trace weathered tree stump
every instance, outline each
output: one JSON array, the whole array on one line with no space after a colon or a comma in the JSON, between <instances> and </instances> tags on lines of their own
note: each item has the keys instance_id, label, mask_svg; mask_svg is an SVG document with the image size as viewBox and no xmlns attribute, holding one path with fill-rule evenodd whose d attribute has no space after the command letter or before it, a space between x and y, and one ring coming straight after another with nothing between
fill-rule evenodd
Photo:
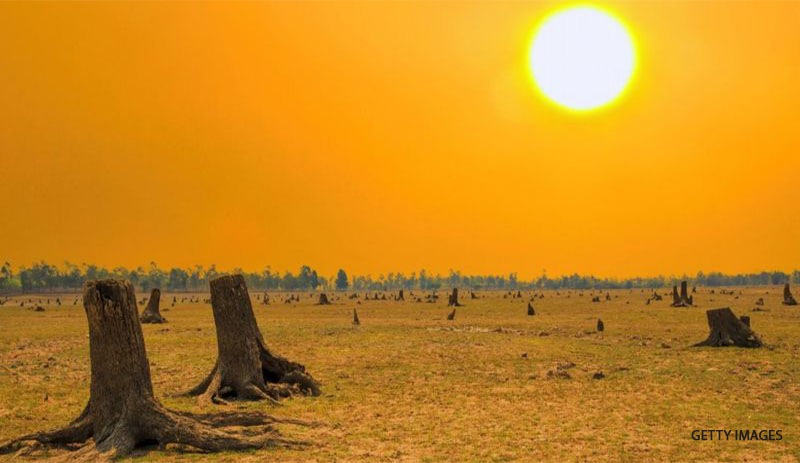
<instances>
[{"instance_id":1,"label":"weathered tree stump","mask_svg":"<svg viewBox=\"0 0 800 463\"><path fill-rule=\"evenodd\" d=\"M460 307L461 305L458 300L458 290L457 288L453 288L451 293L448 297L448 306L455 307Z\"/></svg>"},{"instance_id":2,"label":"weathered tree stump","mask_svg":"<svg viewBox=\"0 0 800 463\"><path fill-rule=\"evenodd\" d=\"M356 310L355 308L353 311L353 325L360 325L360 321Z\"/></svg>"},{"instance_id":3,"label":"weathered tree stump","mask_svg":"<svg viewBox=\"0 0 800 463\"><path fill-rule=\"evenodd\" d=\"M330 305L330 302L326 294L324 293L320 293L318 301L316 305Z\"/></svg>"},{"instance_id":4,"label":"weathered tree stump","mask_svg":"<svg viewBox=\"0 0 800 463\"><path fill-rule=\"evenodd\" d=\"M400 289L396 300L400 301L404 301L404 293L403 289Z\"/></svg>"},{"instance_id":5,"label":"weathered tree stump","mask_svg":"<svg viewBox=\"0 0 800 463\"><path fill-rule=\"evenodd\" d=\"M677 286L673 285L673 303L670 305L673 307L687 307L693 305L693 296L688 295L687 285L687 281L681 281L681 287L680 294L678 294Z\"/></svg>"},{"instance_id":6,"label":"weathered tree stump","mask_svg":"<svg viewBox=\"0 0 800 463\"><path fill-rule=\"evenodd\" d=\"M455 308L448 314L447 319L447 320L452 321L454 320L456 312L456 310Z\"/></svg>"},{"instance_id":7,"label":"weathered tree stump","mask_svg":"<svg viewBox=\"0 0 800 463\"><path fill-rule=\"evenodd\" d=\"M710 333L706 340L696 344L694 346L724 347L728 346L747 347L754 348L764 346L758 335L750 329L750 327L741 320L736 317L729 307L706 311Z\"/></svg>"},{"instance_id":8,"label":"weathered tree stump","mask_svg":"<svg viewBox=\"0 0 800 463\"><path fill-rule=\"evenodd\" d=\"M160 290L157 288L152 288L150 296L147 305L145 309L140 316L140 323L165 323L167 320L161 316L159 309L160 297Z\"/></svg>"},{"instance_id":9,"label":"weathered tree stump","mask_svg":"<svg viewBox=\"0 0 800 463\"><path fill-rule=\"evenodd\" d=\"M261 448L267 446L295 446L302 443L280 438L276 432L268 428L256 434L224 431L216 428L230 426L253 426L268 425L280 421L265 415L249 413L235 413L219 415L196 415L166 409L154 398L149 367L140 323L138 319L134 290L130 282L117 280L88 281L84 286L84 306L88 320L91 377L89 402L81 414L66 427L52 431L29 434L0 445L0 453L13 452L31 442L51 446L61 446L82 443L91 439L90 445L84 445L72 454L73 460L93 461L104 460L126 455L138 445L157 444L163 447L171 442L209 451Z\"/></svg>"},{"instance_id":10,"label":"weathered tree stump","mask_svg":"<svg viewBox=\"0 0 800 463\"><path fill-rule=\"evenodd\" d=\"M297 393L318 395L320 391L317 383L305 370L304 366L269 352L256 321L252 308L243 275L229 275L219 277L210 281L212 308L217 332L218 354L217 362L208 376L188 393L197 396L202 400L210 400L217 403L229 398L252 400L266 399L271 401Z\"/></svg>"},{"instance_id":11,"label":"weathered tree stump","mask_svg":"<svg viewBox=\"0 0 800 463\"><path fill-rule=\"evenodd\" d=\"M792 306L797 305L797 302L793 296L790 290L790 286L787 282L784 287L783 296L783 305L787 305Z\"/></svg>"},{"instance_id":12,"label":"weathered tree stump","mask_svg":"<svg viewBox=\"0 0 800 463\"><path fill-rule=\"evenodd\" d=\"M534 308L530 302L528 302L527 307L527 315L529 316L533 316L535 315L535 311Z\"/></svg>"},{"instance_id":13,"label":"weathered tree stump","mask_svg":"<svg viewBox=\"0 0 800 463\"><path fill-rule=\"evenodd\" d=\"M604 330L604 324L602 320L598 318L597 323L596 330L599 332L603 332Z\"/></svg>"}]
</instances>

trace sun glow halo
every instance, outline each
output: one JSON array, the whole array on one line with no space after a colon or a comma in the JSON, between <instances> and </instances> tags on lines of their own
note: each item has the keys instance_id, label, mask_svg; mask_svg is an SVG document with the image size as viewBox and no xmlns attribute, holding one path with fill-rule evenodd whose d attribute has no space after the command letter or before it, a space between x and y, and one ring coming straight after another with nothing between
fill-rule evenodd
<instances>
[{"instance_id":1,"label":"sun glow halo","mask_svg":"<svg viewBox=\"0 0 800 463\"><path fill-rule=\"evenodd\" d=\"M637 56L633 38L623 23L611 14L594 6L581 5L565 8L549 15L535 31L529 50L529 67L535 86L548 100L565 109L582 112L605 107L618 99L629 85L636 70Z\"/></svg>"}]
</instances>

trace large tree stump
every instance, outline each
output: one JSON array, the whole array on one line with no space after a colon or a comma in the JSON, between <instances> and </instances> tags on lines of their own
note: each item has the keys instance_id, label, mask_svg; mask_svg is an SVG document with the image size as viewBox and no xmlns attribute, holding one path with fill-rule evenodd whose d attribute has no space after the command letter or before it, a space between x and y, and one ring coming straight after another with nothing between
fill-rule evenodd
<instances>
[{"instance_id":1,"label":"large tree stump","mask_svg":"<svg viewBox=\"0 0 800 463\"><path fill-rule=\"evenodd\" d=\"M797 305L797 302L793 296L790 290L790 286L787 282L784 287L783 296L783 304L792 306Z\"/></svg>"},{"instance_id":2,"label":"large tree stump","mask_svg":"<svg viewBox=\"0 0 800 463\"><path fill-rule=\"evenodd\" d=\"M707 316L710 332L708 337L705 341L695 344L694 346L724 347L726 346L749 347L753 348L764 346L758 335L750 329L750 327L741 320L736 317L730 308L721 308L707 311Z\"/></svg>"},{"instance_id":3,"label":"large tree stump","mask_svg":"<svg viewBox=\"0 0 800 463\"><path fill-rule=\"evenodd\" d=\"M678 294L677 286L673 285L673 303L670 305L673 307L687 307L693 305L693 296L688 295L687 285L687 281L681 281L681 287L680 294Z\"/></svg>"},{"instance_id":4,"label":"large tree stump","mask_svg":"<svg viewBox=\"0 0 800 463\"><path fill-rule=\"evenodd\" d=\"M138 319L134 291L130 282L117 280L88 281L84 286L84 306L88 320L91 375L89 403L78 417L65 427L53 431L30 434L0 445L0 454L15 451L30 442L45 445L79 444L91 440L90 444L82 447L72 455L75 460L93 461L126 455L138 445L164 445L174 443L210 451L257 448L276 445L293 446L301 443L280 438L273 429L265 429L256 434L248 435L237 432L227 432L215 428L227 426L267 426L279 421L266 415L247 413L236 413L220 415L195 415L167 410L154 398L149 367L140 323Z\"/></svg>"},{"instance_id":5,"label":"large tree stump","mask_svg":"<svg viewBox=\"0 0 800 463\"><path fill-rule=\"evenodd\" d=\"M458 300L458 292L457 288L453 288L451 293L448 297L448 306L455 307L460 307L461 305Z\"/></svg>"},{"instance_id":6,"label":"large tree stump","mask_svg":"<svg viewBox=\"0 0 800 463\"><path fill-rule=\"evenodd\" d=\"M243 275L227 275L211 280L210 287L213 313L217 332L218 354L217 362L208 376L188 393L213 402L223 402L225 398L236 398L250 400L266 399L271 401L297 393L319 395L320 391L317 383L305 370L303 365L288 360L269 351L258 327L252 308Z\"/></svg>"},{"instance_id":7,"label":"large tree stump","mask_svg":"<svg viewBox=\"0 0 800 463\"><path fill-rule=\"evenodd\" d=\"M527 309L527 315L529 316L533 316L535 315L535 311L534 308L530 302L528 302Z\"/></svg>"},{"instance_id":8,"label":"large tree stump","mask_svg":"<svg viewBox=\"0 0 800 463\"><path fill-rule=\"evenodd\" d=\"M166 319L162 317L159 310L160 296L160 290L157 288L153 288L146 307L140 316L141 323L165 323Z\"/></svg>"}]
</instances>

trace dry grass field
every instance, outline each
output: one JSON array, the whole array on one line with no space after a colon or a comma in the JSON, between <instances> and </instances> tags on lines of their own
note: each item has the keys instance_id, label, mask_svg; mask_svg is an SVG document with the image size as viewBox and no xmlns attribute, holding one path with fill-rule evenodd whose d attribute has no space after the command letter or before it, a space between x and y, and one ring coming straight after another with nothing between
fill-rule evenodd
<instances>
[{"instance_id":1,"label":"dry grass field","mask_svg":"<svg viewBox=\"0 0 800 463\"><path fill-rule=\"evenodd\" d=\"M255 452L201 453L178 448L139 450L123 461L178 462L259 461L595 461L757 461L792 462L800 460L800 308L782 306L780 287L733 288L733 295L699 287L693 308L670 308L669 297L646 306L649 291L610 290L611 300L592 303L592 291L544 291L544 298L534 300L536 316L526 316L527 291L521 299L505 297L506 292L482 292L476 301L463 296L454 321L447 321L446 293L435 303L402 302L350 300L340 293L330 306L315 306L316 298L302 293L300 303L288 305L275 293L272 306L253 304L261 330L272 351L304 364L323 387L322 396L290 398L277 407L262 403L236 403L226 408L258 410L279 416L321 421L321 427L280 426L283 435L314 441L304 450L266 449ZM87 325L82 307L68 294L64 306L47 305L42 313L12 302L0 307L0 442L31 431L60 427L79 414L88 398L89 376ZM168 324L143 326L156 396L169 408L211 412L224 407L203 404L178 394L199 382L211 369L216 357L215 331L210 304L181 302L170 308L171 294L163 294L161 307ZM688 347L708 336L705 309L730 306L737 315L751 315L753 328L769 347L759 349ZM693 429L781 429L781 441L693 441ZM26 457L36 461L59 454L55 451ZM357 308L362 325L352 326L352 308ZM753 311L757 297L765 298L764 311ZM605 332L595 332L597 318L604 320Z\"/></svg>"}]
</instances>

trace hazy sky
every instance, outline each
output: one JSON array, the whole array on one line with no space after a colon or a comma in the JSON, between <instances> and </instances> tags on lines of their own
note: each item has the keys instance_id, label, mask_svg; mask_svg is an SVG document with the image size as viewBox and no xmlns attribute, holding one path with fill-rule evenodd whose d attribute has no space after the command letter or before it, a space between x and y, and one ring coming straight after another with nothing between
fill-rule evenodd
<instances>
[{"instance_id":1,"label":"hazy sky","mask_svg":"<svg viewBox=\"0 0 800 463\"><path fill-rule=\"evenodd\" d=\"M133 266L155 261L162 266L216 263L220 267L294 269L306 263L329 275L341 266L354 273L458 269L471 273L519 272L521 276L575 272L612 276L694 273L698 270L741 271L800 268L800 1L596 2L625 19L640 49L640 70L625 100L608 110L577 117L542 101L531 86L527 70L527 48L533 26L561 2L396 2L155 3L86 2L82 3L0 3L0 240L0 257L22 266L38 259Z\"/></svg>"}]
</instances>

